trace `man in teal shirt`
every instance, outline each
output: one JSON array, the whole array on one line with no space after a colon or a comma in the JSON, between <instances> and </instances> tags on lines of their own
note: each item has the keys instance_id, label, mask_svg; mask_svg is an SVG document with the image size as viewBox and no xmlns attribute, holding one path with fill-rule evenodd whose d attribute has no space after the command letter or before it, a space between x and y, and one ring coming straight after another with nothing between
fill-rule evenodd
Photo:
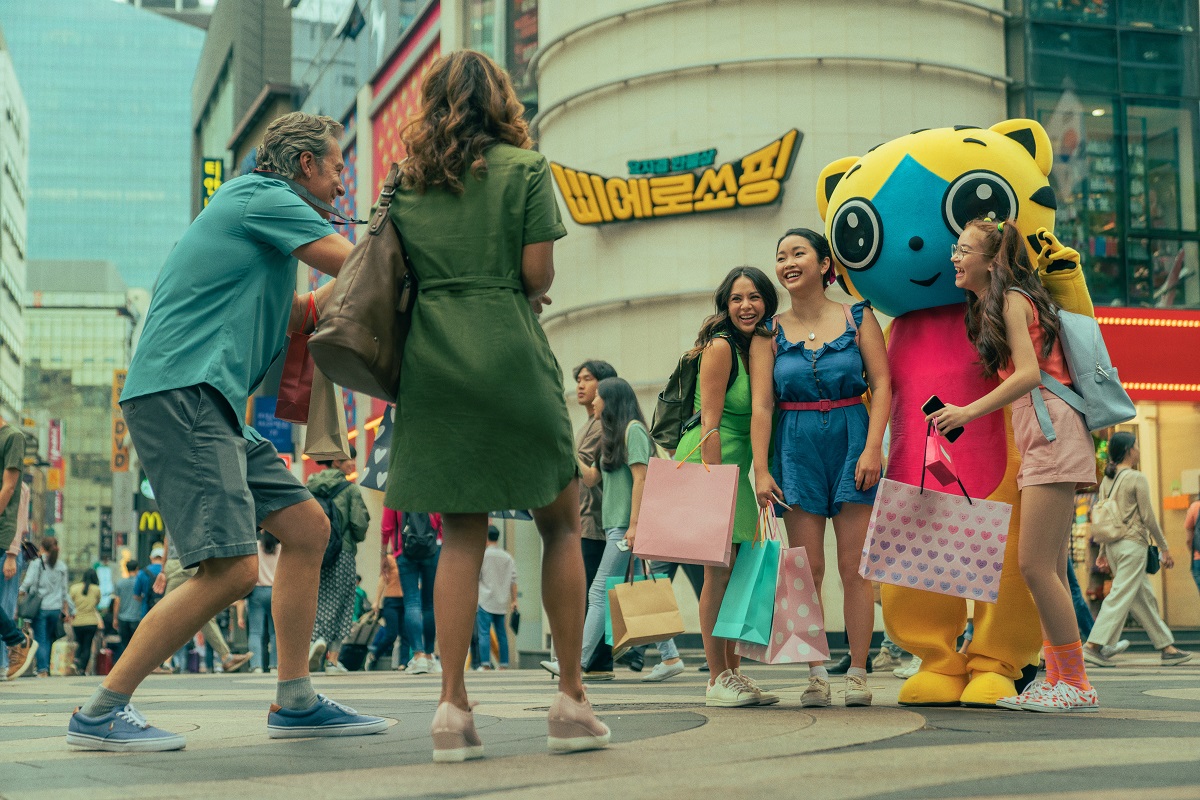
<instances>
[{"instance_id":1,"label":"man in teal shirt","mask_svg":"<svg viewBox=\"0 0 1200 800\"><path fill-rule=\"evenodd\" d=\"M199 567L195 577L157 603L142 620L128 648L90 700L70 718L67 743L77 747L123 752L174 750L186 745L182 736L152 727L129 702L140 682L221 610L252 592L258 578L256 528L264 528L283 542L274 585L279 670L276 701L267 718L271 738L366 734L385 730L386 720L359 714L314 692L308 675L308 645L316 611L316 588L330 525L320 505L285 467L275 448L242 420L247 399L285 348L288 333L300 329L310 296L295 296L297 259L335 278L353 245L334 232L324 213L344 191L340 173L344 166L338 140L343 127L330 118L296 112L271 122L257 151L258 170L225 183L185 233L163 266L120 402L132 438L184 568ZM332 282L314 293L319 308L332 290Z\"/></svg>"}]
</instances>

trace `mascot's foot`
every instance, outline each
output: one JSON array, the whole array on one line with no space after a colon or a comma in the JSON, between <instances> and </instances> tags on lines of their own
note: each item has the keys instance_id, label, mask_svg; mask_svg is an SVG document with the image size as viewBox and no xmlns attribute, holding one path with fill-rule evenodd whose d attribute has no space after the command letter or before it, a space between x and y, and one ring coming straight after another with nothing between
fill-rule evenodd
<instances>
[{"instance_id":1,"label":"mascot's foot","mask_svg":"<svg viewBox=\"0 0 1200 800\"><path fill-rule=\"evenodd\" d=\"M949 675L922 670L907 680L901 688L899 695L899 704L905 706L957 706L968 684L966 675Z\"/></svg>"},{"instance_id":2,"label":"mascot's foot","mask_svg":"<svg viewBox=\"0 0 1200 800\"><path fill-rule=\"evenodd\" d=\"M974 672L971 679L961 695L961 703L965 706L981 708L996 708L997 701L1002 698L1015 696L1017 693L1014 680L998 673L986 672Z\"/></svg>"}]
</instances>

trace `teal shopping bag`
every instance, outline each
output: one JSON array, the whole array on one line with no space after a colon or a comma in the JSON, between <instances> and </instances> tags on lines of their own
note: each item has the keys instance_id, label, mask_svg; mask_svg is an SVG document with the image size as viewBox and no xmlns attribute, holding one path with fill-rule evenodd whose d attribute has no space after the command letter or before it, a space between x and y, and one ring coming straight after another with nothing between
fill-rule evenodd
<instances>
[{"instance_id":1,"label":"teal shopping bag","mask_svg":"<svg viewBox=\"0 0 1200 800\"><path fill-rule=\"evenodd\" d=\"M776 583L779 569L780 543L777 538L765 538L763 529L769 526L760 514L759 530L754 541L739 548L731 575L713 632L716 637L764 645L769 643L773 618Z\"/></svg>"},{"instance_id":2,"label":"teal shopping bag","mask_svg":"<svg viewBox=\"0 0 1200 800\"><path fill-rule=\"evenodd\" d=\"M604 605L605 623L605 642L611 646L613 643L613 633L612 620L609 590L627 580L625 575L610 576L606 581ZM643 574L637 574L632 577L634 582L647 580L647 576Z\"/></svg>"}]
</instances>

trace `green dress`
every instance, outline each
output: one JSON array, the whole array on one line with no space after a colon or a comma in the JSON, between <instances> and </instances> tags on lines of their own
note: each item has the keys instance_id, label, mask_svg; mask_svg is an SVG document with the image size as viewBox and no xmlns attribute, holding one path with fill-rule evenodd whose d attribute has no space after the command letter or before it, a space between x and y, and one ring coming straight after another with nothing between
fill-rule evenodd
<instances>
[{"instance_id":1,"label":"green dress","mask_svg":"<svg viewBox=\"0 0 1200 800\"><path fill-rule=\"evenodd\" d=\"M722 448L722 464L730 465L735 464L740 467L733 537L733 543L750 542L754 537L757 524L757 498L750 481L752 470L751 425L752 407L750 378L744 363L739 361L739 372L734 382L727 391L719 429ZM682 436L676 451L676 460L686 460L693 463L700 463L700 450L687 456L699 444L704 432L698 424ZM700 393L698 388L693 411L700 411Z\"/></svg>"},{"instance_id":2,"label":"green dress","mask_svg":"<svg viewBox=\"0 0 1200 800\"><path fill-rule=\"evenodd\" d=\"M407 512L482 513L499 510L540 508L551 504L576 475L574 450L560 367L524 293L520 272L523 245L558 239L565 235L546 159L539 153L499 143L486 151L487 171L479 180L466 173L464 194L456 195L436 186L423 193L398 189L389 210L401 233L419 285L411 331L405 346L392 440L386 506Z\"/></svg>"}]
</instances>

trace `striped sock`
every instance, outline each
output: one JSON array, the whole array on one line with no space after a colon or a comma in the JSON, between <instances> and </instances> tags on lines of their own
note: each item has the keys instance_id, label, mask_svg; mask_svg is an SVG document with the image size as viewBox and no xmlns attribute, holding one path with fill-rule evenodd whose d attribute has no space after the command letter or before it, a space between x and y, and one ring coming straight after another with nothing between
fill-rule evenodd
<instances>
[{"instance_id":1,"label":"striped sock","mask_svg":"<svg viewBox=\"0 0 1200 800\"><path fill-rule=\"evenodd\" d=\"M1059 680L1083 691L1089 691L1092 687L1087 678L1082 649L1082 642L1078 640L1073 643L1064 645L1050 646L1047 651L1048 656L1052 652L1057 663L1059 674Z\"/></svg>"},{"instance_id":2,"label":"striped sock","mask_svg":"<svg viewBox=\"0 0 1200 800\"><path fill-rule=\"evenodd\" d=\"M1053 685L1061 680L1061 675L1057 656L1052 650L1052 644L1048 641L1043 641L1043 657L1046 667L1046 681Z\"/></svg>"}]
</instances>

